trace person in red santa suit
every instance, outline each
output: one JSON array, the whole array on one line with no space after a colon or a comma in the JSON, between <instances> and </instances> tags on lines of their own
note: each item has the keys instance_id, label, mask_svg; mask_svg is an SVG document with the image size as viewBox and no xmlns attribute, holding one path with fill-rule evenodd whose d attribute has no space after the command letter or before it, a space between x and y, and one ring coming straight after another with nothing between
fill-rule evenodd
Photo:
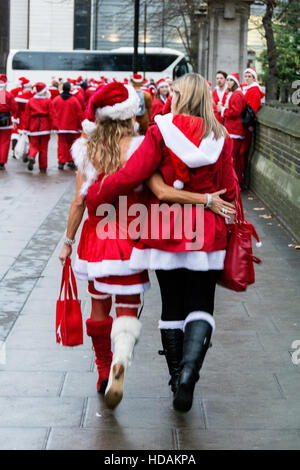
<instances>
[{"instance_id":1,"label":"person in red santa suit","mask_svg":"<svg viewBox=\"0 0 300 470\"><path fill-rule=\"evenodd\" d=\"M216 83L217 85L215 89L213 90L212 95L214 102L214 109L215 115L218 120L222 125L224 124L223 119L220 112L219 112L217 108L219 102L222 106L225 106L227 95L227 83L226 81L227 77L227 73L223 71L218 71L216 74Z\"/></svg>"},{"instance_id":2,"label":"person in red santa suit","mask_svg":"<svg viewBox=\"0 0 300 470\"><path fill-rule=\"evenodd\" d=\"M241 149L242 143L245 137L245 129L243 125L241 116L247 104L244 96L241 90L239 80L239 73L233 73L228 75L227 82L228 93L225 105L218 103L218 110L224 119L224 125L233 141L233 150L232 155L234 167L241 187L243 178L243 164L241 154Z\"/></svg>"},{"instance_id":3,"label":"person in red santa suit","mask_svg":"<svg viewBox=\"0 0 300 470\"><path fill-rule=\"evenodd\" d=\"M75 165L71 153L71 148L74 142L79 136L81 132L81 123L83 119L83 113L79 101L70 92L71 88L71 84L67 82L63 84L63 92L53 100L51 106L51 115L53 127L58 132L58 169L63 171L65 164L72 169L75 169Z\"/></svg>"},{"instance_id":4,"label":"person in red santa suit","mask_svg":"<svg viewBox=\"0 0 300 470\"><path fill-rule=\"evenodd\" d=\"M53 81L52 79L51 85L48 89L51 95L51 99L54 100L60 94L59 89L59 83L54 79Z\"/></svg>"},{"instance_id":5,"label":"person in red santa suit","mask_svg":"<svg viewBox=\"0 0 300 470\"><path fill-rule=\"evenodd\" d=\"M51 112L51 96L45 83L39 82L34 85L36 92L33 98L30 99L26 105L24 116L24 120L22 124L23 131L29 135L30 144L29 151L28 171L32 171L35 163L35 159L38 153L39 155L39 168L41 173L46 173L48 164L48 145L50 138L52 129Z\"/></svg>"},{"instance_id":6,"label":"person in red santa suit","mask_svg":"<svg viewBox=\"0 0 300 470\"><path fill-rule=\"evenodd\" d=\"M168 84L163 78L156 83L157 91L155 98L152 103L151 110L151 121L153 121L155 116L159 114L162 114L163 109L166 102L170 93L170 89Z\"/></svg>"},{"instance_id":7,"label":"person in red santa suit","mask_svg":"<svg viewBox=\"0 0 300 470\"><path fill-rule=\"evenodd\" d=\"M7 84L7 78L5 74L0 74L0 171L5 170L5 164L7 163L11 139L12 131L13 131L12 116L16 116L18 108L13 95L6 90Z\"/></svg>"},{"instance_id":8,"label":"person in red santa suit","mask_svg":"<svg viewBox=\"0 0 300 470\"><path fill-rule=\"evenodd\" d=\"M15 100L18 104L18 111L17 115L16 124L14 124L14 128L12 136L12 145L13 157L16 158L14 151L19 138L19 133L22 128L23 130L23 123L25 112L26 105L30 99L34 96L32 89L32 84L29 80L22 76L22 90L16 95ZM26 154L23 158L24 163L28 162L28 156Z\"/></svg>"},{"instance_id":9,"label":"person in red santa suit","mask_svg":"<svg viewBox=\"0 0 300 470\"><path fill-rule=\"evenodd\" d=\"M84 112L86 108L86 103L85 92L81 86L80 86L82 78L81 76L76 79L78 80L72 80L70 83L72 84L72 88L71 91L72 95L76 97L78 100L82 108L83 113Z\"/></svg>"},{"instance_id":10,"label":"person in red santa suit","mask_svg":"<svg viewBox=\"0 0 300 470\"><path fill-rule=\"evenodd\" d=\"M148 128L149 124L151 120L151 112L152 98L150 93L146 92L141 89L143 85L144 80L142 74L134 73L131 79L131 82L137 93L140 100L140 107L137 113L136 120L139 125L139 130L140 134L144 135Z\"/></svg>"},{"instance_id":11,"label":"person in red santa suit","mask_svg":"<svg viewBox=\"0 0 300 470\"><path fill-rule=\"evenodd\" d=\"M215 327L215 322L213 317L215 288L218 277L224 266L227 243L227 232L224 217L233 211L230 201L234 199L236 192L236 178L232 163L232 140L225 129L215 118L211 104L211 96L205 79L198 74L185 74L173 84L172 114L155 116L156 124L149 127L145 139L122 169L89 187L86 199L88 211L95 210L101 204L110 204L118 200L119 195L127 193L159 171L158 179L162 177L166 184L172 186L178 178L179 168L173 165L173 156L180 160L183 166L190 168L182 183L186 190L194 194L194 203L199 193L206 193L206 208L201 208L204 221L197 229L197 206L184 205L174 207L174 217L153 217L153 213L160 210L159 200L154 196L148 200L148 217L140 236L140 240L132 251L130 262L131 269L155 269L160 286L162 301L162 315L160 323L162 342L171 378L170 384L174 393L173 407L177 410L187 412L192 406L194 389ZM223 204L215 214L211 209L211 193L224 189ZM203 238L198 244L194 237L202 231ZM180 201L183 205L187 201L184 194ZM190 219L185 231L183 226L186 219ZM181 226L181 237L177 231ZM150 188L156 187L150 182ZM196 245L189 244L193 240Z\"/></svg>"},{"instance_id":12,"label":"person in red santa suit","mask_svg":"<svg viewBox=\"0 0 300 470\"><path fill-rule=\"evenodd\" d=\"M257 73L255 69L248 67L244 72L245 84L242 85L242 90L245 97L247 103L253 110L256 115L261 107L261 102L265 95L258 83L258 78ZM254 131L254 126L249 126L251 127L245 128L245 138L242 144L241 153L242 164L243 180L242 185L246 184L245 183L245 176L248 164L248 159Z\"/></svg>"}]
</instances>

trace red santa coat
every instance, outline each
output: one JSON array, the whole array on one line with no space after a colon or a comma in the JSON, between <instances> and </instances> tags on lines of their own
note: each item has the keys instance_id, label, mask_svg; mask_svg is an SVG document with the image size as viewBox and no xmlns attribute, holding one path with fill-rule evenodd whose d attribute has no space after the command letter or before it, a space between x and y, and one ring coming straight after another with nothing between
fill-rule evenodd
<instances>
[{"instance_id":1,"label":"red santa coat","mask_svg":"<svg viewBox=\"0 0 300 470\"><path fill-rule=\"evenodd\" d=\"M34 136L50 134L52 129L51 114L51 98L47 97L41 97L33 96L26 105L24 116L24 120L22 124L22 129L26 130L30 135Z\"/></svg>"},{"instance_id":2,"label":"red santa coat","mask_svg":"<svg viewBox=\"0 0 300 470\"><path fill-rule=\"evenodd\" d=\"M212 95L214 103L214 105L213 106L215 115L218 121L219 121L222 125L224 120L221 114L217 109L217 106L220 101L223 107L225 105L228 93L227 89L226 89L222 91L217 87L213 90Z\"/></svg>"},{"instance_id":3,"label":"red santa coat","mask_svg":"<svg viewBox=\"0 0 300 470\"><path fill-rule=\"evenodd\" d=\"M239 89L231 93L229 92L227 97L226 104L221 113L224 118L224 125L227 130L229 134L232 138L240 138L245 136L245 129L242 123L241 115L246 106L246 100L241 90Z\"/></svg>"},{"instance_id":4,"label":"red santa coat","mask_svg":"<svg viewBox=\"0 0 300 470\"><path fill-rule=\"evenodd\" d=\"M52 87L52 86L48 88L49 91L51 95L51 99L53 100L58 96L59 96L60 93L58 88L56 87Z\"/></svg>"},{"instance_id":5,"label":"red santa coat","mask_svg":"<svg viewBox=\"0 0 300 470\"><path fill-rule=\"evenodd\" d=\"M76 98L79 102L81 106L82 110L83 111L84 111L86 107L85 94L84 90L80 87L78 87L71 91L71 93L72 95L76 97Z\"/></svg>"},{"instance_id":6,"label":"red santa coat","mask_svg":"<svg viewBox=\"0 0 300 470\"><path fill-rule=\"evenodd\" d=\"M236 185L231 155L232 151L232 140L228 137L215 141L212 135L205 139L199 138L199 129L202 124L201 118L176 115L172 120L169 115L156 117L160 120L159 125L154 125L149 128L143 142L133 155L124 168L104 180L101 187L97 183L89 188L87 198L87 206L90 211L102 203L113 203L120 194L124 195L153 175L156 171L160 171L166 183L171 186L176 179L176 175L169 149L190 167L190 177L184 188L189 191L203 193L210 193L226 188L225 199L230 200L234 199ZM162 237L164 223L158 218L153 226L152 210L158 211L160 203L155 196L151 195L148 202L148 222L147 233L151 235L153 229L157 237L145 237L143 231L132 260L132 267L138 269L148 267L152 269L172 269L182 267L199 270L218 269L223 269L224 260L227 243L227 233L224 219L209 210L204 210L204 238L202 246L198 248L190 248L191 239L184 232L180 238L175 237L175 228L174 223L176 217L168 219L170 236L167 240ZM196 227L196 207L189 208L181 205L181 223L183 223L186 211L190 210L190 228L194 231ZM141 262L141 257L147 260ZM136 252L140 252L135 259Z\"/></svg>"},{"instance_id":7,"label":"red santa coat","mask_svg":"<svg viewBox=\"0 0 300 470\"><path fill-rule=\"evenodd\" d=\"M153 121L155 116L159 114L163 114L163 110L165 103L161 99L157 98L153 100L151 108L151 121Z\"/></svg>"},{"instance_id":8,"label":"red santa coat","mask_svg":"<svg viewBox=\"0 0 300 470\"><path fill-rule=\"evenodd\" d=\"M15 98L16 103L17 101L18 107L18 114L17 112L18 125L17 129L14 130L14 132L18 133L18 130L23 128L23 124L25 112L26 105L29 101L34 95L32 91L28 90L26 91L19 92Z\"/></svg>"},{"instance_id":9,"label":"red santa coat","mask_svg":"<svg viewBox=\"0 0 300 470\"><path fill-rule=\"evenodd\" d=\"M0 129L6 129L4 130L13 129L12 118L17 116L18 108L18 106L12 93L9 92L4 90L0 90L0 113L9 113L11 114L10 118L10 122L9 126L4 127L0 127Z\"/></svg>"},{"instance_id":10,"label":"red santa coat","mask_svg":"<svg viewBox=\"0 0 300 470\"><path fill-rule=\"evenodd\" d=\"M79 102L75 96L70 97L69 99L65 100L60 96L58 96L51 102L51 114L53 123L53 127L58 130L59 133L71 133L75 134L81 132L81 122L83 118L83 114L82 109Z\"/></svg>"},{"instance_id":11,"label":"red santa coat","mask_svg":"<svg viewBox=\"0 0 300 470\"><path fill-rule=\"evenodd\" d=\"M256 114L259 110L261 106L261 101L265 94L261 89L258 83L254 81L254 83L248 86L244 86L242 90L244 94L247 104L251 106L255 113Z\"/></svg>"}]
</instances>

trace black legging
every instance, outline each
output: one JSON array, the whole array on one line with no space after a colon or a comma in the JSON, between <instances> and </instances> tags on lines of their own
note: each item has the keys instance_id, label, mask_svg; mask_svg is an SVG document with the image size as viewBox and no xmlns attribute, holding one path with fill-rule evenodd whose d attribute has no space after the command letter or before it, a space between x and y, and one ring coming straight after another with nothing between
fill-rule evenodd
<instances>
[{"instance_id":1,"label":"black legging","mask_svg":"<svg viewBox=\"0 0 300 470\"><path fill-rule=\"evenodd\" d=\"M196 311L206 312L213 315L214 307L214 301L216 282L220 272L215 270L205 271L194 271L182 268L183 269L165 270L157 270L156 273L160 288L162 301L162 313L161 320L166 321L180 321L185 320L189 313Z\"/></svg>"}]
</instances>

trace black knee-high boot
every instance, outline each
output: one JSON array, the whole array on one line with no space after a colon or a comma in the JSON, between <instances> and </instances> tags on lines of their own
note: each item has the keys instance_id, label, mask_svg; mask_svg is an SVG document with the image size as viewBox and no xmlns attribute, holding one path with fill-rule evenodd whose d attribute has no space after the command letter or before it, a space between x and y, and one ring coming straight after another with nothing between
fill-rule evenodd
<instances>
[{"instance_id":1,"label":"black knee-high boot","mask_svg":"<svg viewBox=\"0 0 300 470\"><path fill-rule=\"evenodd\" d=\"M181 369L181 365L183 350L183 341L184 335L182 329L161 329L161 337L163 348L163 352L165 355L169 371L171 378L169 384L173 393L175 393L177 389L178 381Z\"/></svg>"},{"instance_id":2,"label":"black knee-high boot","mask_svg":"<svg viewBox=\"0 0 300 470\"><path fill-rule=\"evenodd\" d=\"M192 405L194 388L196 383L199 379L199 372L202 366L205 356L210 344L210 340L212 333L212 327L206 320L195 320L187 323L184 331L183 354L181 365L182 369L179 378L177 390L174 398L173 405L176 410L183 411L189 411Z\"/></svg>"}]
</instances>

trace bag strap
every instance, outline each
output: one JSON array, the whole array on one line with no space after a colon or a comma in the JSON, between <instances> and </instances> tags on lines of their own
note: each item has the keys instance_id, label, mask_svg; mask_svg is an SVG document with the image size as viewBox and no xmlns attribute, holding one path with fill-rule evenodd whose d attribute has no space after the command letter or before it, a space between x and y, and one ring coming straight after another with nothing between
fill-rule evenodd
<instances>
[{"instance_id":1,"label":"bag strap","mask_svg":"<svg viewBox=\"0 0 300 470\"><path fill-rule=\"evenodd\" d=\"M65 264L63 268L61 284L60 291L59 300L61 301L62 292L64 286L64 299L66 302L67 298L67 293L69 293L69 299L73 299L73 295L71 286L69 281L70 277L70 268L71 270L71 279L73 274L73 276L74 281L73 284L73 288L76 300L78 299L77 294L77 288L75 280L74 274L71 267L71 261L69 257L67 257L66 260ZM75 284L75 289L74 287L74 282Z\"/></svg>"}]
</instances>

